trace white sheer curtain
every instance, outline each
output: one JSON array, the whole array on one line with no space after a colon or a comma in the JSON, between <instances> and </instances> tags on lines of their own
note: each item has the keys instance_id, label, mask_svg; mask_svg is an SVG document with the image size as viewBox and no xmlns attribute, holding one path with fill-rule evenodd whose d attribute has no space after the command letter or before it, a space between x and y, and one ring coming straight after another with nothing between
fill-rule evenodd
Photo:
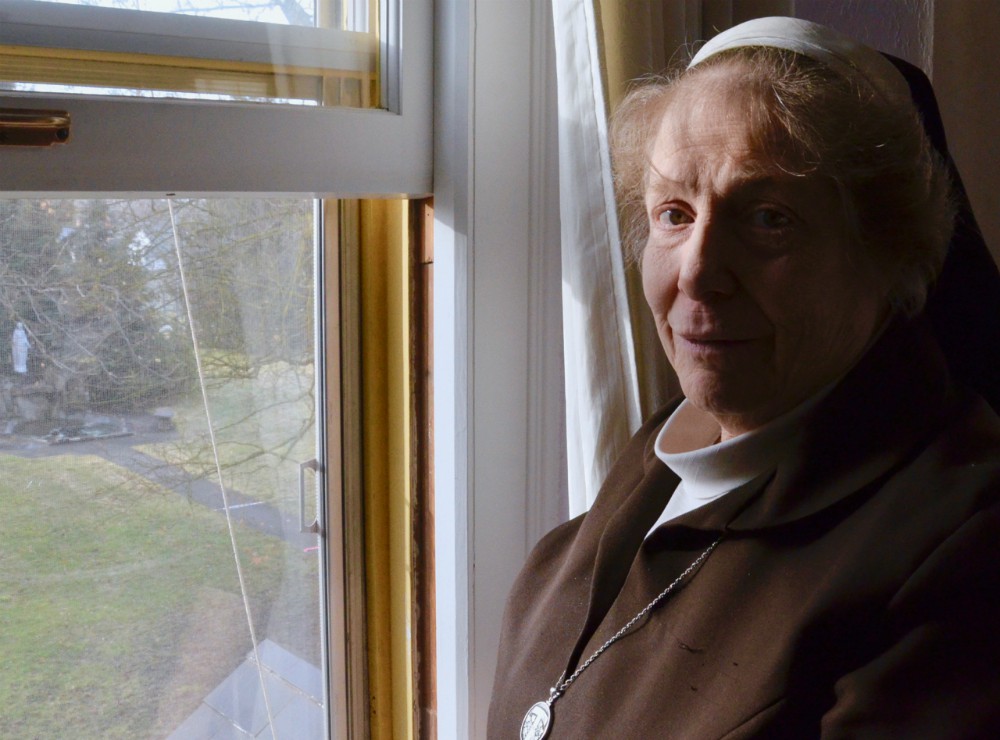
<instances>
[{"instance_id":1,"label":"white sheer curtain","mask_svg":"<svg viewBox=\"0 0 1000 740\"><path fill-rule=\"evenodd\" d=\"M558 88L561 222L562 233L564 356L566 370L569 512L572 517L588 509L616 454L640 421L639 394L623 260L620 249L607 143L607 111L601 74L596 12L592 0L553 0Z\"/></svg>"},{"instance_id":2,"label":"white sheer curtain","mask_svg":"<svg viewBox=\"0 0 1000 740\"><path fill-rule=\"evenodd\" d=\"M642 299L636 271L625 266L620 246L608 150L608 122L607 69L611 75L612 98L620 97L625 81L645 72L661 70L684 38L686 5L655 0L607 3L602 18L600 5L591 0L553 0L558 88L564 342L566 380L569 510L571 517L590 507L613 461L644 418L675 389Z\"/></svg>"}]
</instances>

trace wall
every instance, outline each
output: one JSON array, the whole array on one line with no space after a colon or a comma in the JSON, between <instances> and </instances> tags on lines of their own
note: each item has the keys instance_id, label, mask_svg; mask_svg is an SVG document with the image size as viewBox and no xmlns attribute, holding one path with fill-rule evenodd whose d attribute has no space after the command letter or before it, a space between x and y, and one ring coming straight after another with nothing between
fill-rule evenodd
<instances>
[{"instance_id":1,"label":"wall","mask_svg":"<svg viewBox=\"0 0 1000 740\"><path fill-rule=\"evenodd\" d=\"M996 260L1000 255L1000 140L996 135L1000 113L1000 67L995 61L1000 39L1000 3L989 0L827 0L794 0L794 15L836 28L881 50L896 55L923 68L933 79L951 150L970 196L979 223Z\"/></svg>"},{"instance_id":2,"label":"wall","mask_svg":"<svg viewBox=\"0 0 1000 740\"><path fill-rule=\"evenodd\" d=\"M794 14L798 17L814 21L837 29L878 49L909 61L928 71L932 57L933 21L933 0L794 0Z\"/></svg>"},{"instance_id":3,"label":"wall","mask_svg":"<svg viewBox=\"0 0 1000 740\"><path fill-rule=\"evenodd\" d=\"M970 197L977 218L995 259L1000 259L1000 140L997 135L1000 118L1000 66L996 61L1000 45L1000 5L992 0L939 0L935 5L933 43L933 79L953 156L957 163Z\"/></svg>"}]
</instances>

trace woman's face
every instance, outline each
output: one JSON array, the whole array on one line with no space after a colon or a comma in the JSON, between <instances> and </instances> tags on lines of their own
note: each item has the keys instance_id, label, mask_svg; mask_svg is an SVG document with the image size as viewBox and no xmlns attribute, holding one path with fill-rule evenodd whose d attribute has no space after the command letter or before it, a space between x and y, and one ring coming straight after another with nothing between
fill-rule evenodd
<instances>
[{"instance_id":1,"label":"woman's face","mask_svg":"<svg viewBox=\"0 0 1000 740\"><path fill-rule=\"evenodd\" d=\"M833 183L818 176L798 176L785 173L771 160L752 149L747 125L738 103L740 91L734 86L710 92L680 90L666 111L653 144L645 200L650 233L642 259L643 286L662 344L689 400L718 419L725 439L754 429L789 410L842 375L860 355L884 317L885 290L849 238L842 205Z\"/></svg>"}]
</instances>

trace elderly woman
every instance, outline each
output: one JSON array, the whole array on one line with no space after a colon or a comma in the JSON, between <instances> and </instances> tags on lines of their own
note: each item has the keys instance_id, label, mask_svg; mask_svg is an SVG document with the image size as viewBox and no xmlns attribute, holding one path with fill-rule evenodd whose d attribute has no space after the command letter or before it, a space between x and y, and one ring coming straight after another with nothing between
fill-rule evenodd
<instances>
[{"instance_id":1,"label":"elderly woman","mask_svg":"<svg viewBox=\"0 0 1000 740\"><path fill-rule=\"evenodd\" d=\"M934 334L950 337L964 277L990 286L997 278L968 213L961 219L959 239L948 254L954 207L966 208L927 132L938 138L934 111L925 111L925 131L904 77L890 60L821 26L791 19L762 19L736 27L710 41L679 76L636 89L618 111L614 151L624 223L665 352L685 393L641 428L616 464L591 511L548 534L534 549L508 600L489 724L490 738L1000 737L1000 418L965 382L996 390L960 345L946 359Z\"/></svg>"}]
</instances>

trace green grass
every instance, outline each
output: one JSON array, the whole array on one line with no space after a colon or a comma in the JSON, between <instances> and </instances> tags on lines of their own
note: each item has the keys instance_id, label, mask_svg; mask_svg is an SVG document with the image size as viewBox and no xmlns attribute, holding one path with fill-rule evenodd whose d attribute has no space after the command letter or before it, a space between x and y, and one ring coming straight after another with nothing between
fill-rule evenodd
<instances>
[{"instance_id":1,"label":"green grass","mask_svg":"<svg viewBox=\"0 0 1000 740\"><path fill-rule=\"evenodd\" d=\"M298 464L316 456L312 368L280 363L273 363L260 369L256 376L248 378L208 378L209 404L225 485L257 500L270 503L289 513L297 512ZM200 392L174 402L175 424L180 438L174 442L136 447L142 451L203 478L218 480L203 400Z\"/></svg>"},{"instance_id":2,"label":"green grass","mask_svg":"<svg viewBox=\"0 0 1000 740\"><path fill-rule=\"evenodd\" d=\"M224 517L152 485L134 486L130 473L100 458L64 454L32 459L0 456L0 702L3 718L0 735L21 740L60 738L162 738L169 734L245 656L251 644ZM271 637L304 657L315 660L317 625L315 558L279 540L241 527L236 532L259 638Z\"/></svg>"}]
</instances>

